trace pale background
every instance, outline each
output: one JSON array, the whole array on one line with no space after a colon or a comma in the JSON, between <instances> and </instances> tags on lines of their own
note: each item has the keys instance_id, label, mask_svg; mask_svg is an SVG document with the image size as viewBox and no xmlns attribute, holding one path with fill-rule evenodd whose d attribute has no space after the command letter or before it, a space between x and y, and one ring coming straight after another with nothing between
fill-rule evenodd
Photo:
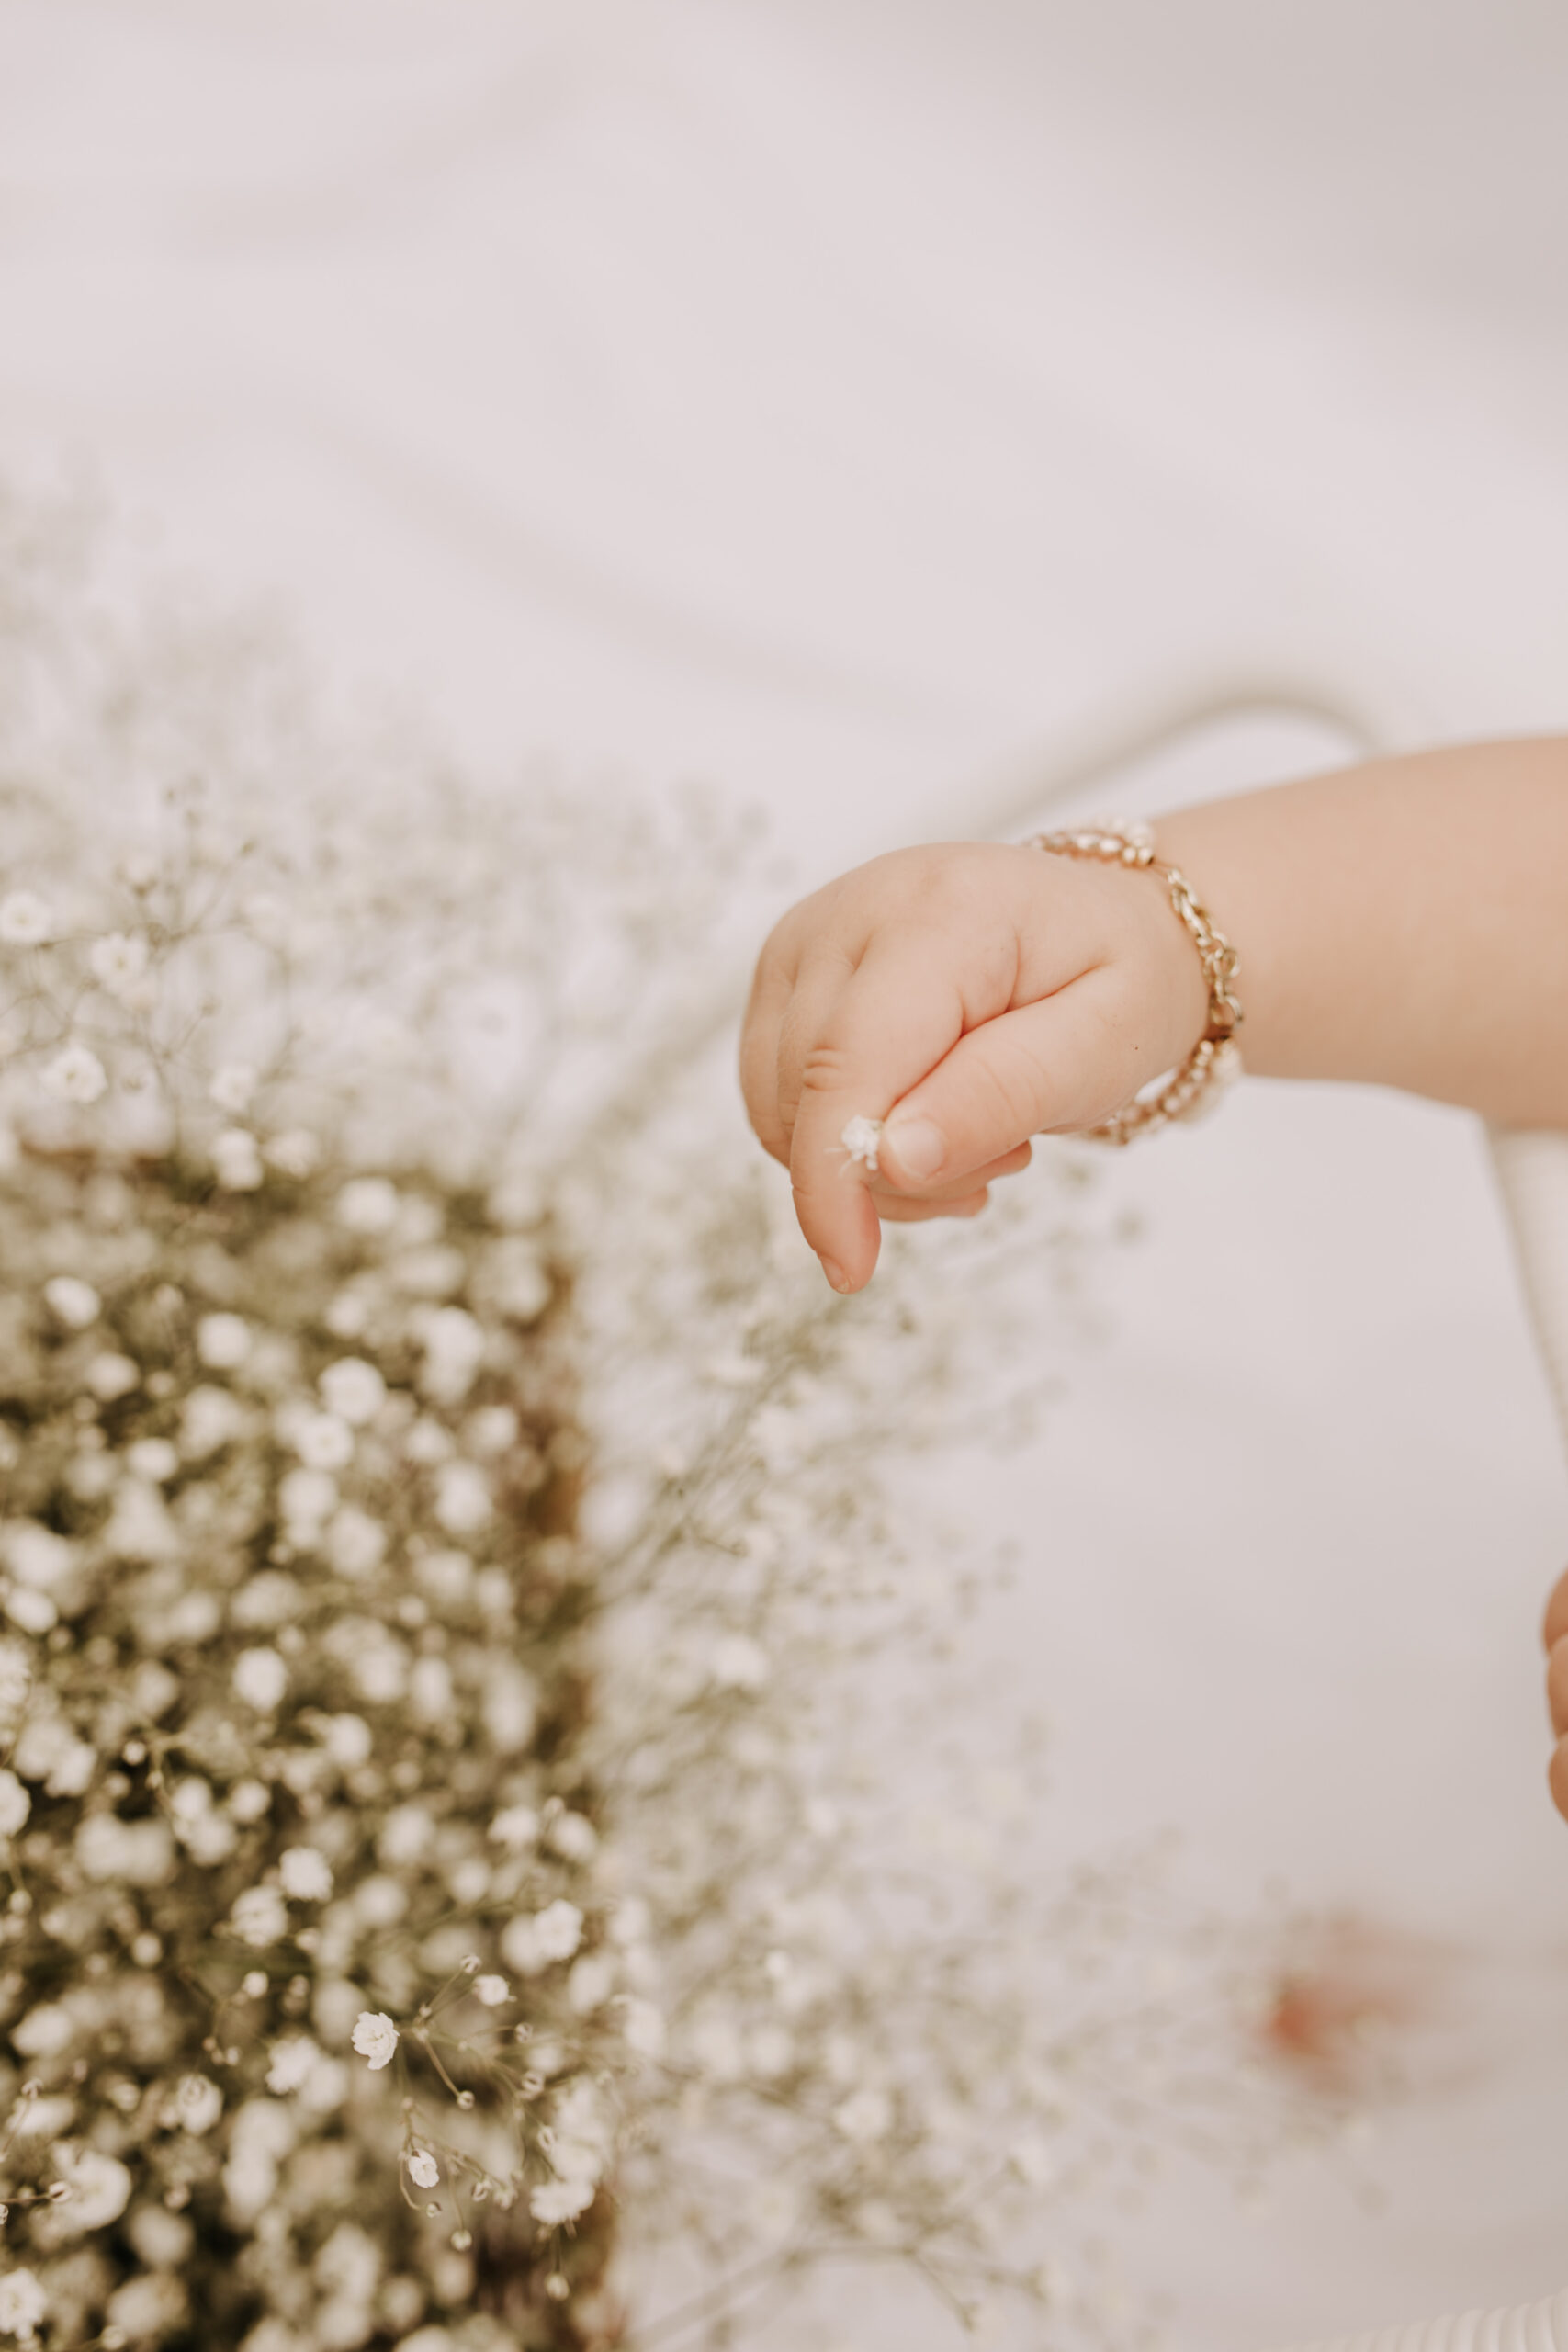
<instances>
[{"instance_id":1,"label":"pale background","mask_svg":"<svg viewBox=\"0 0 1568 2352\"><path fill-rule=\"evenodd\" d=\"M1077 747L1229 688L1327 702L1390 742L1568 725L1568 16L1543 0L0 0L0 468L86 470L171 561L290 614L338 676L404 688L479 758L539 748L649 783L694 774L767 807L804 882L899 840L996 824ZM1371 2154L1392 2203L1368 2220L1332 2176L1288 2179L1263 2217L1181 2180L1132 2240L1139 2278L1177 2291L1179 2352L1221 2352L1568 2285L1568 1833L1547 1808L1535 1619L1568 1546L1568 1492L1477 1130L1463 1117L1367 1093L1249 1086L1213 1128L1130 1155L1111 1180L1149 1230L1114 1278L1114 1336L1082 1363L1041 1452L994 1477L985 1517L1020 1533L1028 1565L1005 1643L1056 1724L1058 1849L1175 1821L1203 1885L1245 1904L1267 1875L1449 1951L1448 2042ZM1341 757L1332 725L1261 716L1205 732L1120 793L1147 808Z\"/></svg>"}]
</instances>

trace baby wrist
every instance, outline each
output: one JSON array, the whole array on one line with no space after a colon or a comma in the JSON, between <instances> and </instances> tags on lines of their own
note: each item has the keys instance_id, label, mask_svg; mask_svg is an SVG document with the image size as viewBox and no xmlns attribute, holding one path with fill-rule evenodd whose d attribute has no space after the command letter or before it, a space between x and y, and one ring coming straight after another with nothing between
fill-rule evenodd
<instances>
[{"instance_id":1,"label":"baby wrist","mask_svg":"<svg viewBox=\"0 0 1568 2352\"><path fill-rule=\"evenodd\" d=\"M1244 1018L1234 987L1239 966L1235 949L1210 917L1182 871L1158 856L1149 825L1114 820L1032 835L1023 845L1049 853L1151 873L1164 884L1172 910L1189 934L1199 959L1208 993L1205 1025L1197 1044L1169 1076L1103 1121L1080 1132L1089 1139L1122 1147L1138 1135L1175 1122L1202 1115L1215 1105L1222 1091L1240 1074L1241 1057L1234 1037Z\"/></svg>"}]
</instances>

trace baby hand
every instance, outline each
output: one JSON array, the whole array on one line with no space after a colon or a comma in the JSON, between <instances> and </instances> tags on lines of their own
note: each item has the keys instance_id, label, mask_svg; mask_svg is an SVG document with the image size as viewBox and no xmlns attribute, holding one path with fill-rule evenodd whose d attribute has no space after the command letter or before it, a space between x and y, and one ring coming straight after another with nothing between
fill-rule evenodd
<instances>
[{"instance_id":1,"label":"baby hand","mask_svg":"<svg viewBox=\"0 0 1568 2352\"><path fill-rule=\"evenodd\" d=\"M1201 967L1157 876L1023 848L961 842L893 852L849 873L798 904L773 930L759 961L743 1030L740 1076L750 1122L766 1148L791 1170L800 1226L835 1289L852 1293L869 1281L879 1251L879 1221L973 1215L986 1204L988 1183L1028 1164L1030 1135L1088 1128L1123 1106L1145 1082L1182 1060L1204 1031L1209 1001ZM874 1174L844 1151L843 1130L852 1118L885 1121Z\"/></svg>"}]
</instances>

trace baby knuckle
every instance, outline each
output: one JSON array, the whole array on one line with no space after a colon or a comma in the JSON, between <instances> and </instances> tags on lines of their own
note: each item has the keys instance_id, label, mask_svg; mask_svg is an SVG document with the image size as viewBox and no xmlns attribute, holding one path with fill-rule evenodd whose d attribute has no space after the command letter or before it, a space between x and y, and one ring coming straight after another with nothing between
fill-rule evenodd
<instances>
[{"instance_id":1,"label":"baby knuckle","mask_svg":"<svg viewBox=\"0 0 1568 2352\"><path fill-rule=\"evenodd\" d=\"M807 1052L802 1063L799 1085L799 1100L843 1092L849 1086L852 1073L852 1057L844 1049L819 1044Z\"/></svg>"},{"instance_id":2,"label":"baby knuckle","mask_svg":"<svg viewBox=\"0 0 1568 2352\"><path fill-rule=\"evenodd\" d=\"M976 1058L975 1076L979 1111L987 1127L999 1127L1010 1136L1025 1136L1041 1124L1045 1087L1043 1071L1032 1056L998 1039L994 1051Z\"/></svg>"}]
</instances>

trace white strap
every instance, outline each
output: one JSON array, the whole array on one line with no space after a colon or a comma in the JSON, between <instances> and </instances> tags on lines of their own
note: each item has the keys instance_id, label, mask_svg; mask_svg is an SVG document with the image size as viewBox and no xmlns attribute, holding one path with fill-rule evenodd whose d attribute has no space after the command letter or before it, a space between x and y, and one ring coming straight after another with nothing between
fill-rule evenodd
<instances>
[{"instance_id":1,"label":"white strap","mask_svg":"<svg viewBox=\"0 0 1568 2352\"><path fill-rule=\"evenodd\" d=\"M1475 2312L1410 2326L1401 2326L1302 2347L1302 2352L1568 2352L1568 2291L1527 2307L1488 2313Z\"/></svg>"},{"instance_id":2,"label":"white strap","mask_svg":"<svg viewBox=\"0 0 1568 2352\"><path fill-rule=\"evenodd\" d=\"M1568 1133L1490 1130L1490 1140L1499 1182L1511 1226L1530 1313L1568 1445ZM1568 2352L1568 2292L1510 2312L1475 2312L1301 2347L1303 2352Z\"/></svg>"},{"instance_id":3,"label":"white strap","mask_svg":"<svg viewBox=\"0 0 1568 2352\"><path fill-rule=\"evenodd\" d=\"M1510 1131L1491 1129L1490 1141L1501 1191L1507 1208L1531 1317L1568 1445L1568 1133Z\"/></svg>"}]
</instances>

